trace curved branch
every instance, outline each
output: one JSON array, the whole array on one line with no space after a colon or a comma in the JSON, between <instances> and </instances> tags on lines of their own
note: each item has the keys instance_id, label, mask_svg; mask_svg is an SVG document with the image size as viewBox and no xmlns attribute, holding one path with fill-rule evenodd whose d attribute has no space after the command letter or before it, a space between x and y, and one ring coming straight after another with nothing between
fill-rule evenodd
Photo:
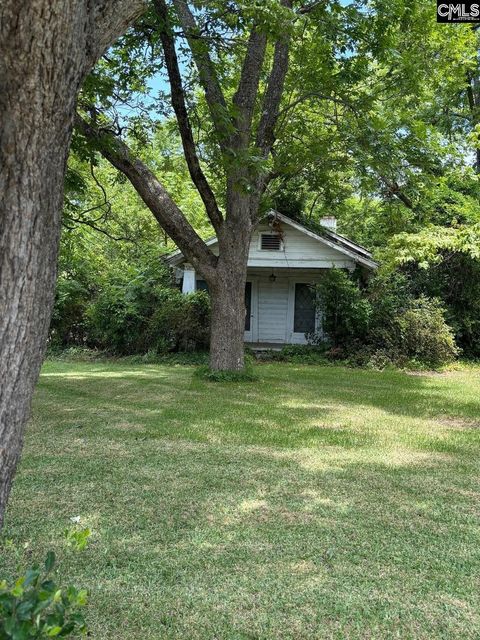
<instances>
[{"instance_id":1,"label":"curved branch","mask_svg":"<svg viewBox=\"0 0 480 640\"><path fill-rule=\"evenodd\" d=\"M75 126L86 138L94 142L101 154L114 166L126 176L160 225L179 247L185 256L202 275L213 278L217 261L216 257L192 227L167 191L149 168L138 158L134 157L129 148L125 143L111 134L94 127L77 114L75 120Z\"/></svg>"},{"instance_id":2,"label":"curved branch","mask_svg":"<svg viewBox=\"0 0 480 640\"><path fill-rule=\"evenodd\" d=\"M125 32L130 25L148 9L148 4L147 0L102 0L104 1L89 2L90 7L88 10L87 18L90 23L92 37L86 52L85 60L87 69L91 68L98 58L102 55L109 45ZM84 3L86 7L88 3Z\"/></svg>"},{"instance_id":3,"label":"curved branch","mask_svg":"<svg viewBox=\"0 0 480 640\"><path fill-rule=\"evenodd\" d=\"M125 236L115 236L111 234L107 231L96 225L91 221L73 217L69 215L67 215L68 220L77 224L82 224L91 228L94 230L103 234L109 238L115 241L127 241L136 244L135 240L129 237ZM65 227L71 230L75 228L64 224Z\"/></svg>"}]
</instances>

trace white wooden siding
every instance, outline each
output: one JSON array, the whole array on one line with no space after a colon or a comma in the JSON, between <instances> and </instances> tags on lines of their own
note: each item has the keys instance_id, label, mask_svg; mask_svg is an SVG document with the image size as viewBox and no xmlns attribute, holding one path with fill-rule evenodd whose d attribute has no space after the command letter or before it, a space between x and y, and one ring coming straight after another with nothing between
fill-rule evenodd
<instances>
[{"instance_id":1,"label":"white wooden siding","mask_svg":"<svg viewBox=\"0 0 480 640\"><path fill-rule=\"evenodd\" d=\"M253 234L250 246L248 263L248 267L280 267L287 268L291 267L302 268L329 268L334 265L339 267L350 268L354 267L354 262L342 253L315 239L310 237L298 230L285 224L282 228L283 238L282 249L278 251L268 251L260 249L260 233L271 231L269 226L260 226Z\"/></svg>"},{"instance_id":2,"label":"white wooden siding","mask_svg":"<svg viewBox=\"0 0 480 640\"><path fill-rule=\"evenodd\" d=\"M258 267L299 268L328 268L335 267L354 269L355 261L342 253L288 225L282 225L283 239L282 248L278 251L261 249L260 234L264 232L273 232L269 226L263 225L257 228L252 235L249 252L248 266L253 268ZM217 256L219 251L216 243L210 246L211 251Z\"/></svg>"}]
</instances>

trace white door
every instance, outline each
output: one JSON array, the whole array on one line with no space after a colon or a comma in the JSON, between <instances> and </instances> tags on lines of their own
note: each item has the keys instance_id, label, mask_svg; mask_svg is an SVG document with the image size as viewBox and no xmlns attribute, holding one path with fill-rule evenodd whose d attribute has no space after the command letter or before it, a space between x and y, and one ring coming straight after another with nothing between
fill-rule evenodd
<instances>
[{"instance_id":1,"label":"white door","mask_svg":"<svg viewBox=\"0 0 480 640\"><path fill-rule=\"evenodd\" d=\"M307 335L317 330L319 325L319 319L315 309L313 292L311 283L294 279L291 279L289 283L288 314L287 325L288 323L287 342L291 344L307 344Z\"/></svg>"},{"instance_id":2,"label":"white door","mask_svg":"<svg viewBox=\"0 0 480 640\"><path fill-rule=\"evenodd\" d=\"M288 277L276 277L273 282L267 277L258 278L258 342L277 343L282 344L286 342L287 318L288 310L289 286Z\"/></svg>"}]
</instances>

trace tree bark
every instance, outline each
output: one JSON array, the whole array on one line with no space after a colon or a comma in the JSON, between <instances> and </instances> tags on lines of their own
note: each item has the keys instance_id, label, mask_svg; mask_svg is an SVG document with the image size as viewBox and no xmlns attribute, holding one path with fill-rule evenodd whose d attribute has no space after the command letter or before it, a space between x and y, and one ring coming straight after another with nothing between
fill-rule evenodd
<instances>
[{"instance_id":1,"label":"tree bark","mask_svg":"<svg viewBox=\"0 0 480 640\"><path fill-rule=\"evenodd\" d=\"M246 278L246 269L239 267L237 272L229 269L219 277L214 286L209 288L211 301L211 327L210 350L210 368L215 371L241 371L244 367L244 342L245 306L244 293Z\"/></svg>"},{"instance_id":2,"label":"tree bark","mask_svg":"<svg viewBox=\"0 0 480 640\"><path fill-rule=\"evenodd\" d=\"M210 369L217 371L241 371L244 367L245 292L248 255L252 226L249 222L245 223L246 214L238 213L241 208L248 212L250 204L248 198L236 194L234 200L237 207L237 216L227 215L227 222L218 237L219 243L219 257L215 272L215 276L211 281L207 281L209 286L211 306Z\"/></svg>"},{"instance_id":3,"label":"tree bark","mask_svg":"<svg viewBox=\"0 0 480 640\"><path fill-rule=\"evenodd\" d=\"M106 46L123 32L131 21L144 10L144 3L137 0L82 0L27 0L3 0L0 6L0 529L3 523L5 509L17 463L21 452L24 427L29 415L33 392L42 362L53 302L63 194L63 183L78 90L84 77Z\"/></svg>"},{"instance_id":4,"label":"tree bark","mask_svg":"<svg viewBox=\"0 0 480 640\"><path fill-rule=\"evenodd\" d=\"M241 371L244 367L244 349L243 338L245 327L245 284L247 277L248 248L250 240L242 243L242 248L238 246L240 242L237 235L227 232L219 241L220 246L224 245L220 252L220 256L215 273L215 278L208 283L212 308L212 314L210 340L210 368L215 371ZM242 249L246 245L247 250Z\"/></svg>"}]
</instances>

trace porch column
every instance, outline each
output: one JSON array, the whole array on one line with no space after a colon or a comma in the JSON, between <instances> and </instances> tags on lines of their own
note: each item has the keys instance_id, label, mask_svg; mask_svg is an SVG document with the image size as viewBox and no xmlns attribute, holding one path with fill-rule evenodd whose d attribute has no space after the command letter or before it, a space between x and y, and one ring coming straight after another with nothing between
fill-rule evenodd
<instances>
[{"instance_id":1,"label":"porch column","mask_svg":"<svg viewBox=\"0 0 480 640\"><path fill-rule=\"evenodd\" d=\"M183 283L182 288L182 293L186 294L192 292L196 291L196 273L194 268L189 264L185 264L184 267Z\"/></svg>"}]
</instances>

